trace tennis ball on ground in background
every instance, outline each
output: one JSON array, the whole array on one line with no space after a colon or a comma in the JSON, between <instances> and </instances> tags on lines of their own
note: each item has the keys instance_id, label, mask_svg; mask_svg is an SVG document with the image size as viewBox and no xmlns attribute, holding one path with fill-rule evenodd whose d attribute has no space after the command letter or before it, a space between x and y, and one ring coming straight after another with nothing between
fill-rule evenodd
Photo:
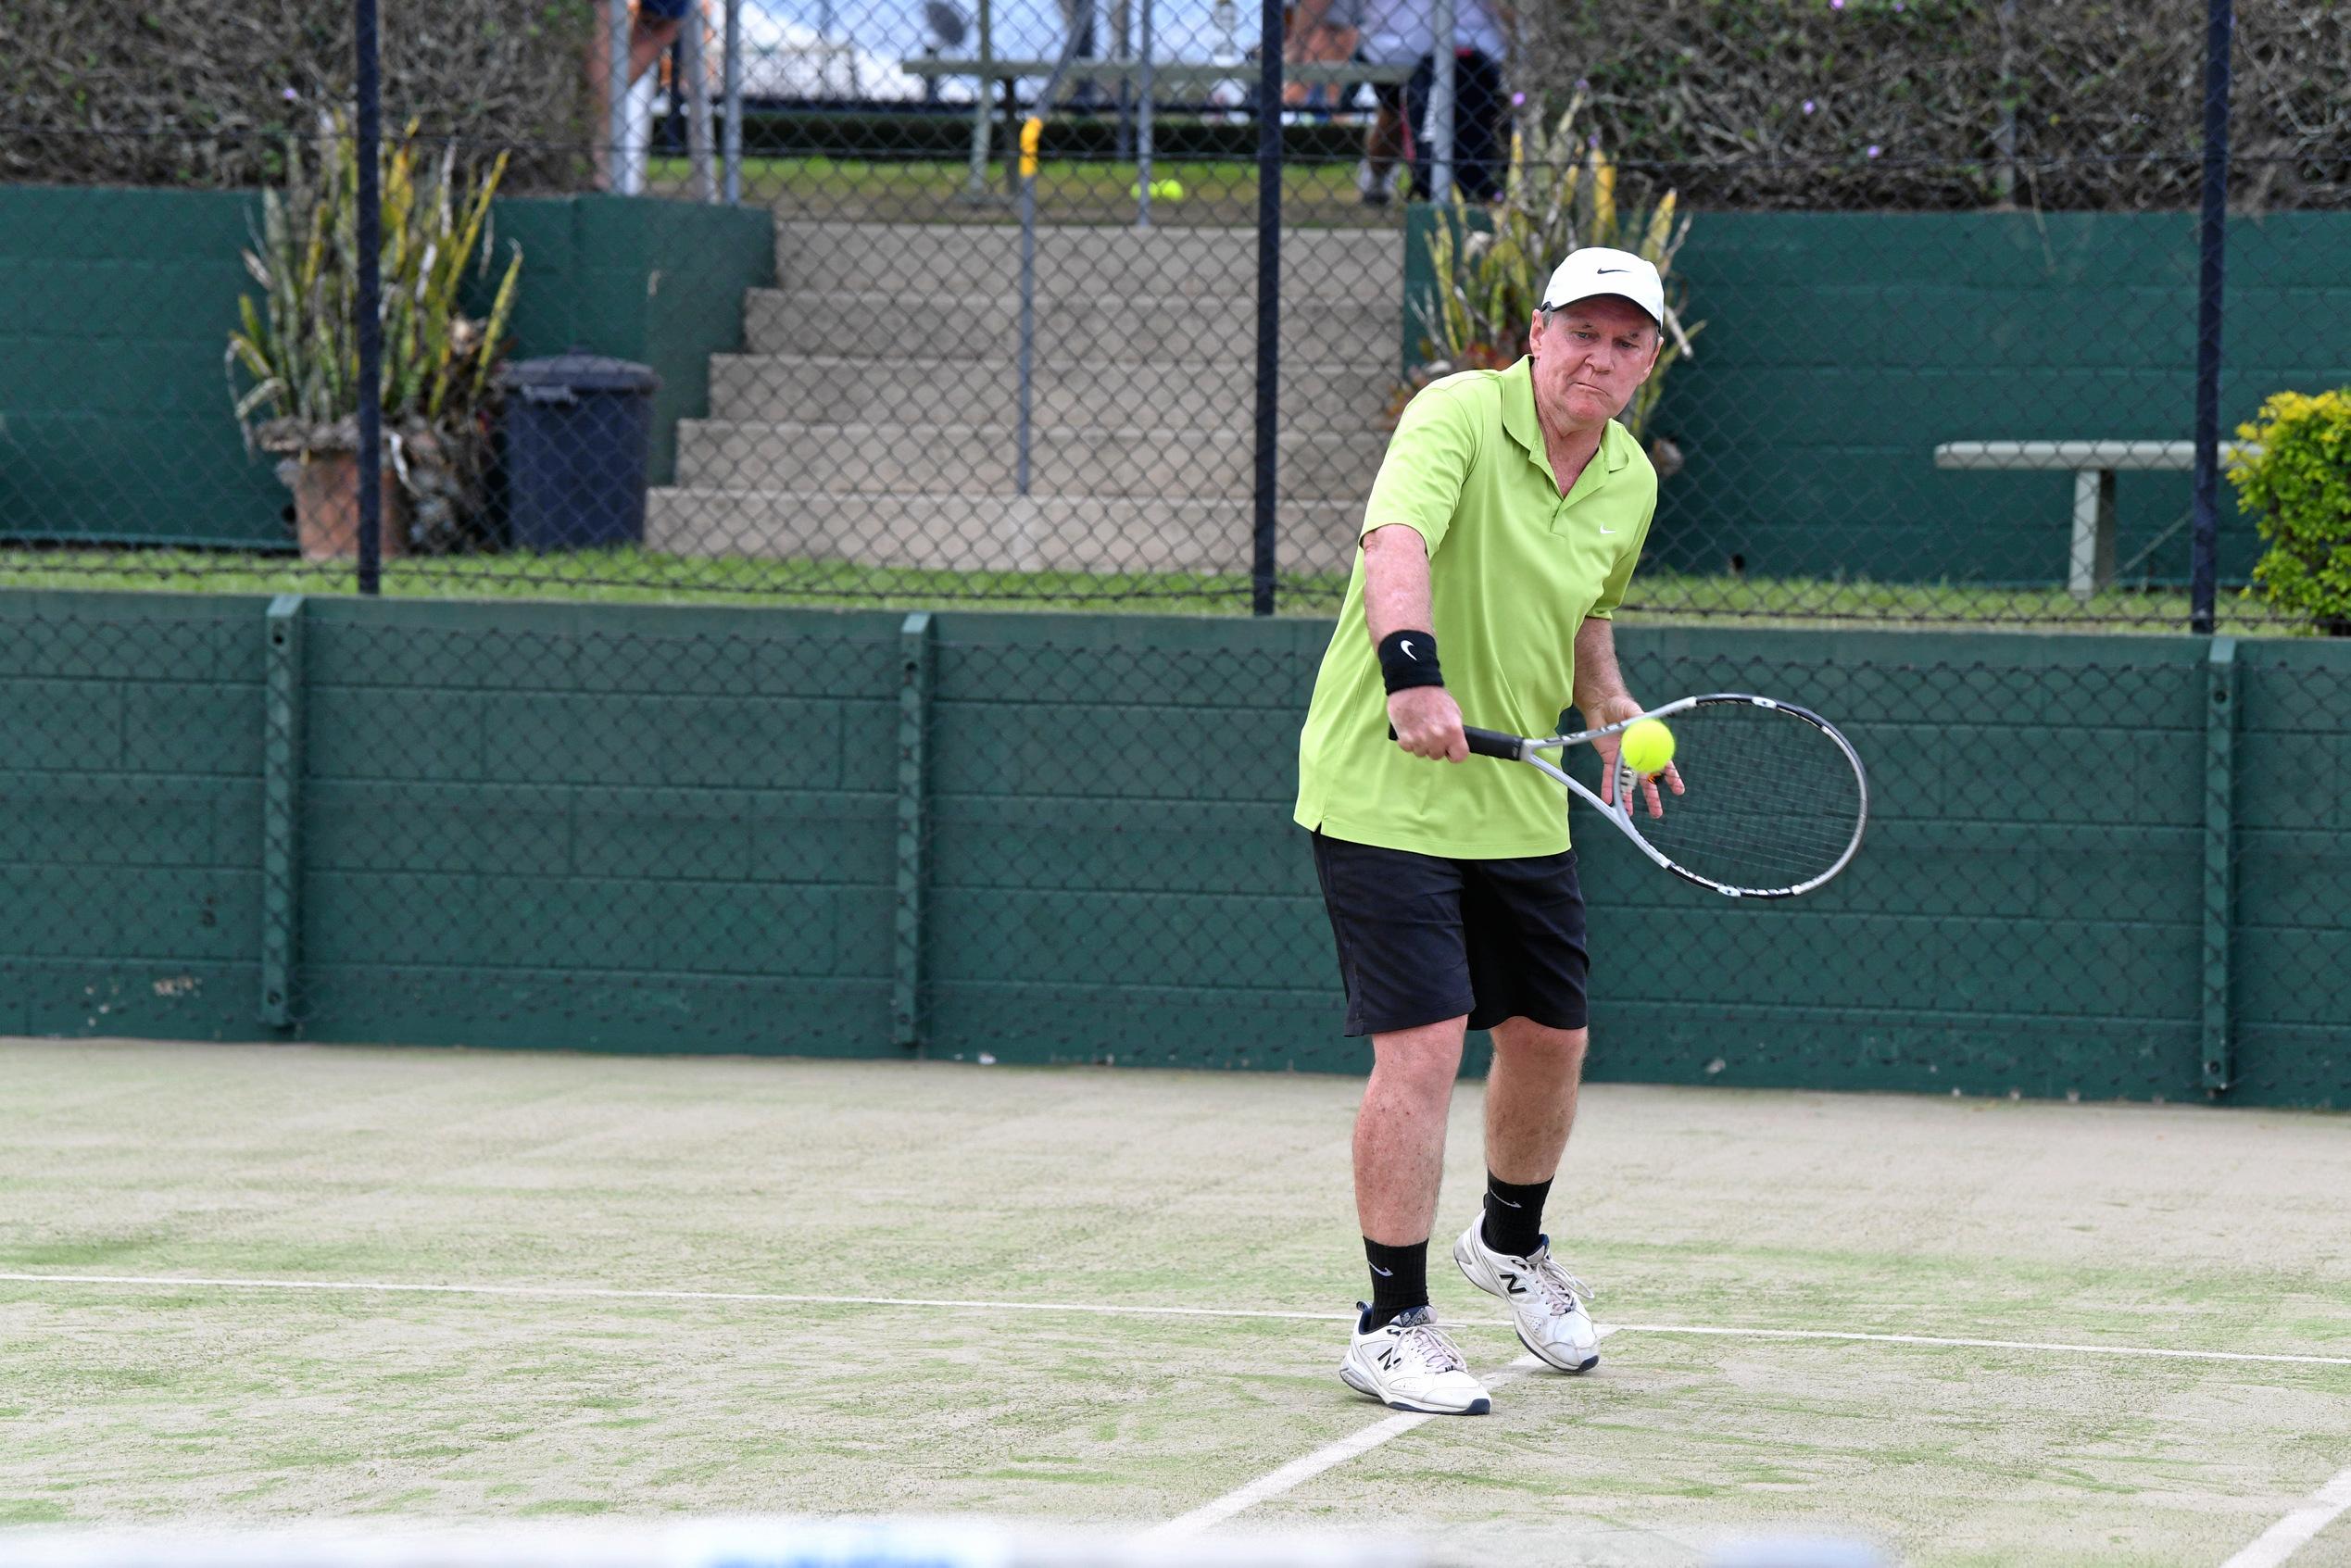
<instances>
[{"instance_id":1,"label":"tennis ball on ground in background","mask_svg":"<svg viewBox=\"0 0 2351 1568\"><path fill-rule=\"evenodd\" d=\"M1666 724L1656 719L1643 718L1628 726L1620 734L1620 760L1637 773L1649 775L1660 772L1672 761L1675 749L1674 735Z\"/></svg>"},{"instance_id":2,"label":"tennis ball on ground in background","mask_svg":"<svg viewBox=\"0 0 2351 1568\"><path fill-rule=\"evenodd\" d=\"M1170 179L1154 179L1150 183L1150 194L1153 200L1176 201L1181 200L1186 193L1180 180ZM1130 195L1140 196L1142 188L1139 182L1130 183Z\"/></svg>"}]
</instances>

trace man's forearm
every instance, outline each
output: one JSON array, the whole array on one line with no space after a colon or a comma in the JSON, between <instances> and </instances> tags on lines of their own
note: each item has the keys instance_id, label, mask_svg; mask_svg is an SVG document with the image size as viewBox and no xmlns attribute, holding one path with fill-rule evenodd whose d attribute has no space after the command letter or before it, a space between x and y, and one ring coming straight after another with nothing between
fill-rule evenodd
<instances>
[{"instance_id":1,"label":"man's forearm","mask_svg":"<svg viewBox=\"0 0 2351 1568\"><path fill-rule=\"evenodd\" d=\"M1422 535L1409 527L1390 526L1373 531L1365 539L1365 612L1369 637L1375 647L1388 636L1401 631L1433 632L1429 563Z\"/></svg>"},{"instance_id":2,"label":"man's forearm","mask_svg":"<svg viewBox=\"0 0 2351 1568\"><path fill-rule=\"evenodd\" d=\"M1612 621L1592 616L1582 622L1576 636L1575 684L1575 705L1589 725L1610 723L1624 716L1621 709L1640 708L1626 687L1614 646Z\"/></svg>"}]
</instances>

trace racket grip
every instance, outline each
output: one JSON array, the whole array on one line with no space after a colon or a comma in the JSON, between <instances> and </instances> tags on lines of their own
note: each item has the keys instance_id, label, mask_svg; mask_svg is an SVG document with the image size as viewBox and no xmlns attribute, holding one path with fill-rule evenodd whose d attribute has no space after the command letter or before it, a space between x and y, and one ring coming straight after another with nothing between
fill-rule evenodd
<instances>
[{"instance_id":1,"label":"racket grip","mask_svg":"<svg viewBox=\"0 0 2351 1568\"><path fill-rule=\"evenodd\" d=\"M1463 730L1470 754L1515 760L1522 759L1523 737L1508 734L1465 725ZM1390 741L1397 739L1397 733L1391 723L1387 731Z\"/></svg>"}]
</instances>

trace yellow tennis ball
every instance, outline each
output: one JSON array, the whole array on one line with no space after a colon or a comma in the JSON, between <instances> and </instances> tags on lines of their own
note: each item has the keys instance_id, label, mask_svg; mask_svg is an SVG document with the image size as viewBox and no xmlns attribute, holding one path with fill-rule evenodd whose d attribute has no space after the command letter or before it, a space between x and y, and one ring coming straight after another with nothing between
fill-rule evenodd
<instances>
[{"instance_id":1,"label":"yellow tennis ball","mask_svg":"<svg viewBox=\"0 0 2351 1568\"><path fill-rule=\"evenodd\" d=\"M1185 188L1179 180L1170 178L1163 181L1154 181L1153 191L1155 196L1171 201L1178 201L1185 197Z\"/></svg>"},{"instance_id":2,"label":"yellow tennis ball","mask_svg":"<svg viewBox=\"0 0 2351 1568\"><path fill-rule=\"evenodd\" d=\"M1649 775L1660 772L1671 762L1675 752L1675 742L1672 733L1666 724L1656 719L1643 718L1628 726L1620 734L1620 759L1636 773Z\"/></svg>"}]
</instances>

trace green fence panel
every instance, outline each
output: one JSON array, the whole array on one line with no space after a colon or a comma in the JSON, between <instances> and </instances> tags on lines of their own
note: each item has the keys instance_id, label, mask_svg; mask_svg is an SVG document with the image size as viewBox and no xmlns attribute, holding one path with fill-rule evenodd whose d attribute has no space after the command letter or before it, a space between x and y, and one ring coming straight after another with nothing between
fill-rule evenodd
<instances>
[{"instance_id":1,"label":"green fence panel","mask_svg":"<svg viewBox=\"0 0 2351 1568\"><path fill-rule=\"evenodd\" d=\"M198 596L0 595L0 1028L13 1033L206 1039L255 1037L261 960L264 601Z\"/></svg>"},{"instance_id":2,"label":"green fence panel","mask_svg":"<svg viewBox=\"0 0 2351 1568\"><path fill-rule=\"evenodd\" d=\"M2194 357L2195 238L2192 215L2085 213L1700 213L1675 265L1689 285L1688 315L1704 323L1693 357L1673 367L1651 433L1673 438L1688 466L1663 484L1646 569L1921 582L2054 584L2066 581L2070 472L1937 471L1932 451L1947 441L2188 438ZM2351 216L2297 212L2232 222L2223 427L2249 418L2270 392L2351 383L2340 340L2311 327L2351 311L2351 291L2336 261L2351 243ZM2117 557L2131 578L2184 579L2188 474L2125 471L2117 480ZM1408 215L1402 338L1407 366L1426 337L1432 207ZM2220 574L2243 580L2260 547L2253 525L2222 498Z\"/></svg>"},{"instance_id":3,"label":"green fence panel","mask_svg":"<svg viewBox=\"0 0 2351 1568\"><path fill-rule=\"evenodd\" d=\"M0 1032L861 1056L1358 1071L1304 834L1289 821L1297 731L1329 624L1177 618L898 614L316 599L10 593L0 612ZM1873 822L1860 859L1829 888L1784 905L1734 904L1666 877L1580 813L1578 844L1591 915L1595 1078L2350 1107L2351 810L2335 783L2351 761L2351 646L2317 642L1627 628L1619 645L1636 692L1756 691L1814 706L1845 728L1872 772Z\"/></svg>"},{"instance_id":4,"label":"green fence panel","mask_svg":"<svg viewBox=\"0 0 2351 1568\"><path fill-rule=\"evenodd\" d=\"M266 550L291 549L290 495L275 475L275 458L246 451L233 417L222 358L240 295L255 289L239 258L258 221L259 201L252 193L0 187L0 539L33 542L185 544ZM511 350L518 358L583 348L651 364L663 380L655 400L650 482L666 484L674 474L675 422L708 412L709 357L741 346L743 292L773 281L773 218L765 210L635 198L584 196L504 199L494 205L492 244L499 265L518 244L525 256ZM484 311L497 273L475 281L471 308Z\"/></svg>"}]
</instances>

